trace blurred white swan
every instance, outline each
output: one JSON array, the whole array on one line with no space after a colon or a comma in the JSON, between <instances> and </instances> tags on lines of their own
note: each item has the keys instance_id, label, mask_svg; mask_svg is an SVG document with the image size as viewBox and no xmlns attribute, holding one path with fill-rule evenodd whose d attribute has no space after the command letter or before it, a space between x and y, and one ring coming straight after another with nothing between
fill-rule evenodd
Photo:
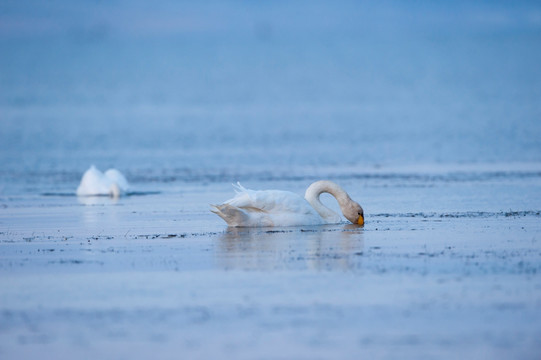
<instances>
[{"instance_id":1,"label":"blurred white swan","mask_svg":"<svg viewBox=\"0 0 541 360\"><path fill-rule=\"evenodd\" d=\"M306 191L304 198L294 193L288 191L272 190L255 191L244 188L238 182L236 186L236 196L220 205L212 205L212 211L225 220L228 225L234 227L255 227L312 225L333 224L341 222L341 217L336 213L321 203L319 198L322 193L329 193L336 198L343 214L348 220L355 224L364 225L364 217L362 207L350 198L348 194L338 185L330 181L321 180L311 184Z\"/></svg>"},{"instance_id":2,"label":"blurred white swan","mask_svg":"<svg viewBox=\"0 0 541 360\"><path fill-rule=\"evenodd\" d=\"M78 187L76 193L79 196L110 196L116 198L126 193L129 189L129 185L124 175L115 169L110 169L103 173L94 166L92 165L84 174Z\"/></svg>"}]
</instances>

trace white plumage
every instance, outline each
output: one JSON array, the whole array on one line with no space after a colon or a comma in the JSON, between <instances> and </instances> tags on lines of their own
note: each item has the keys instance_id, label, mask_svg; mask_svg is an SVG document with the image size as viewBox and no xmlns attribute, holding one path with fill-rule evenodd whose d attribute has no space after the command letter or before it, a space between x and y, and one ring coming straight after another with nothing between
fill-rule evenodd
<instances>
[{"instance_id":1,"label":"white plumage","mask_svg":"<svg viewBox=\"0 0 541 360\"><path fill-rule=\"evenodd\" d=\"M363 210L358 204L351 200L345 191L336 184L329 181L318 181L310 186L307 190L304 198L292 192L277 190L268 190L256 191L247 189L236 183L236 196L220 205L214 205L212 211L225 220L229 226L238 227L296 226L301 225L317 225L337 223L341 222L341 217L320 202L319 197L321 193L328 192L336 198L345 216L352 222L361 224L359 219L363 219Z\"/></svg>"},{"instance_id":2,"label":"white plumage","mask_svg":"<svg viewBox=\"0 0 541 360\"><path fill-rule=\"evenodd\" d=\"M115 169L110 169L103 173L94 166L92 165L84 174L78 187L76 193L79 196L108 196L117 197L126 193L129 189L129 185L126 179L122 173Z\"/></svg>"}]
</instances>

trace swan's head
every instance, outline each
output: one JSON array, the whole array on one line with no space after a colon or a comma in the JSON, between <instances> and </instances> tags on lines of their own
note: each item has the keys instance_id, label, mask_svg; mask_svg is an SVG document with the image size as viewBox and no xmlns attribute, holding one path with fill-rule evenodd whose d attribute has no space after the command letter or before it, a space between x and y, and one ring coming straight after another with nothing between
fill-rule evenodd
<instances>
[{"instance_id":1,"label":"swan's head","mask_svg":"<svg viewBox=\"0 0 541 360\"><path fill-rule=\"evenodd\" d=\"M363 209L359 204L354 201L351 200L342 210L343 210L343 214L348 220L354 224L356 224L362 226L364 225L364 214Z\"/></svg>"}]
</instances>

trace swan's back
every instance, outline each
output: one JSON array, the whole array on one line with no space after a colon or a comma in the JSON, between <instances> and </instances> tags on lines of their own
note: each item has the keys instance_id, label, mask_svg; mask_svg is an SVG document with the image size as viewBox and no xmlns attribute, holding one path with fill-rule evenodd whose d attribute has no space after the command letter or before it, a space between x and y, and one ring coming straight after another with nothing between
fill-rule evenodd
<instances>
[{"instance_id":1,"label":"swan's back","mask_svg":"<svg viewBox=\"0 0 541 360\"><path fill-rule=\"evenodd\" d=\"M84 174L81 180L81 182L76 192L77 196L100 195L105 195L109 194L112 182L100 171L93 166L91 166Z\"/></svg>"},{"instance_id":2,"label":"swan's back","mask_svg":"<svg viewBox=\"0 0 541 360\"><path fill-rule=\"evenodd\" d=\"M276 190L265 190L257 191L245 189L243 191L239 191L235 197L225 202L225 203L236 207L258 209L256 210L270 213L293 212L310 213L315 213L311 206L305 201L305 199L294 193L286 191Z\"/></svg>"},{"instance_id":3,"label":"swan's back","mask_svg":"<svg viewBox=\"0 0 541 360\"><path fill-rule=\"evenodd\" d=\"M113 168L114 169L108 169L104 174L105 176L113 182L116 183L122 192L128 192L129 188L129 184L127 180L123 174L118 170Z\"/></svg>"},{"instance_id":4,"label":"swan's back","mask_svg":"<svg viewBox=\"0 0 541 360\"><path fill-rule=\"evenodd\" d=\"M304 198L292 192L277 190L268 190L256 191L247 189L239 185L236 188L237 193L235 197L227 201L221 205L216 205L212 211L221 217L231 226L239 227L246 226L250 227L259 226L284 226L307 225L317 225L323 223L321 218Z\"/></svg>"},{"instance_id":5,"label":"swan's back","mask_svg":"<svg viewBox=\"0 0 541 360\"><path fill-rule=\"evenodd\" d=\"M129 189L129 185L124 175L115 169L110 169L103 173L94 166L91 166L84 174L78 187L76 193L79 196L94 196L107 195L118 196L121 194L126 193Z\"/></svg>"}]
</instances>

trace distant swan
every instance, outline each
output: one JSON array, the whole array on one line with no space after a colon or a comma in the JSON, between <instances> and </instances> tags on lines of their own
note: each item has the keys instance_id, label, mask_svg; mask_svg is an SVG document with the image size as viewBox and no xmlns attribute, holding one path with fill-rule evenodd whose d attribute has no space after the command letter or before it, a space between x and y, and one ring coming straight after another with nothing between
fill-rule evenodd
<instances>
[{"instance_id":1,"label":"distant swan","mask_svg":"<svg viewBox=\"0 0 541 360\"><path fill-rule=\"evenodd\" d=\"M343 214L348 220L355 224L364 225L364 217L362 207L350 198L348 194L338 185L330 181L321 180L311 184L307 189L304 198L292 192L276 190L255 191L244 188L238 182L235 187L237 192L236 196L220 205L213 205L212 211L225 220L228 225L234 227L259 227L313 225L332 224L341 222L341 217L333 211L321 203L319 198L322 193L329 193L336 198Z\"/></svg>"},{"instance_id":2,"label":"distant swan","mask_svg":"<svg viewBox=\"0 0 541 360\"><path fill-rule=\"evenodd\" d=\"M103 173L94 166L91 166L84 174L78 187L76 193L79 196L105 196L118 197L128 191L129 185L124 175L115 169L110 169Z\"/></svg>"}]
</instances>

